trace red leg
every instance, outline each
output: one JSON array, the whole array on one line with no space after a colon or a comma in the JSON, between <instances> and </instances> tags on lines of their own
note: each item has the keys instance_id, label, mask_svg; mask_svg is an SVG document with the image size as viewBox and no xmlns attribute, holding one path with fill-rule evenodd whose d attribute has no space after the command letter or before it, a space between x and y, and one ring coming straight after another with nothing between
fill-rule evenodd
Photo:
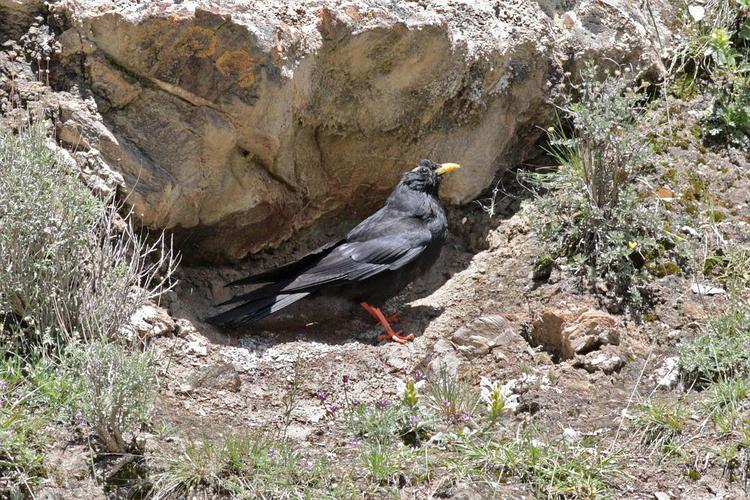
<instances>
[{"instance_id":1,"label":"red leg","mask_svg":"<svg viewBox=\"0 0 750 500\"><path fill-rule=\"evenodd\" d=\"M412 334L405 336L401 335L402 331L396 332L395 333L388 320L379 308L372 306L365 302L359 304L384 327L385 333L378 336L378 340L382 340L389 339L402 344L414 339L414 335Z\"/></svg>"},{"instance_id":2,"label":"red leg","mask_svg":"<svg viewBox=\"0 0 750 500\"><path fill-rule=\"evenodd\" d=\"M390 323L395 323L399 322L399 318L401 313L400 311L397 311L393 313L393 314L385 316L386 320ZM375 323L374 322L373 326L377 326L381 324L380 323L379 321Z\"/></svg>"}]
</instances>

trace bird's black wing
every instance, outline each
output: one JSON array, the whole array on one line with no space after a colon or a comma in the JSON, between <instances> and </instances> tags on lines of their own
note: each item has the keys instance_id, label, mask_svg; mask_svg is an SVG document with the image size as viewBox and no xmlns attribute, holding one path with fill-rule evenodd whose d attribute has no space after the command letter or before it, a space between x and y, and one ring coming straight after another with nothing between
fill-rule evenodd
<instances>
[{"instance_id":1,"label":"bird's black wing","mask_svg":"<svg viewBox=\"0 0 750 500\"><path fill-rule=\"evenodd\" d=\"M295 276L320 260L332 249L346 241L345 239L330 242L312 251L296 261L280 267L231 282L225 285L227 287L251 284L270 283L288 279Z\"/></svg>"},{"instance_id":2,"label":"bird's black wing","mask_svg":"<svg viewBox=\"0 0 750 500\"><path fill-rule=\"evenodd\" d=\"M370 222L378 226L377 237L367 239L364 231L358 232L359 241L347 241L330 248L325 255L312 265L295 276L267 285L248 293L236 296L223 304L245 302L226 312L209 319L216 323L223 323L259 319L320 289L344 284L360 282L388 270L400 269L420 256L432 239L432 234L420 219L392 214L388 219L388 228L384 230L380 223L386 223L372 217L363 222Z\"/></svg>"},{"instance_id":3,"label":"bird's black wing","mask_svg":"<svg viewBox=\"0 0 750 500\"><path fill-rule=\"evenodd\" d=\"M325 287L338 285L348 282L362 281L386 270L397 270L417 258L424 250L429 242L429 231L424 234L412 231L407 233L381 237L363 242L359 241L345 243L336 248L317 264L300 275L282 288L283 292L310 291Z\"/></svg>"}]
</instances>

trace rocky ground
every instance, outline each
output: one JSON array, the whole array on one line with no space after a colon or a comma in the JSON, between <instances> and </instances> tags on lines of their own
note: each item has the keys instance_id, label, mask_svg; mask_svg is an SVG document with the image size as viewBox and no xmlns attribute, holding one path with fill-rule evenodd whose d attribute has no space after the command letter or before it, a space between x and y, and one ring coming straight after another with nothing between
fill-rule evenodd
<instances>
[{"instance_id":1,"label":"rocky ground","mask_svg":"<svg viewBox=\"0 0 750 500\"><path fill-rule=\"evenodd\" d=\"M592 443L616 465L604 475L607 488L601 495L629 498L747 498L747 470L733 475L716 450L723 438L704 430L706 415L699 410L707 394L683 386L674 360L681 342L698 334L710 318L720 315L729 299L720 284L703 275L705 256L728 244L747 249L750 244L750 161L746 152L729 147L706 147L696 132L697 112L707 106L700 96L688 101L669 96L644 125L657 151L652 170L642 181L644 197L658 199L675 223L670 227L690 252L680 272L668 272L653 282L653 304L644 314L610 313L600 294L563 265L539 271L540 242L532 229L532 218L539 217L532 194L516 181L515 170L530 167L517 164L500 179L498 192L485 192L478 202L449 208L451 238L433 271L413 284L386 309L401 310L400 327L417 338L406 345L376 342L378 332L365 314L288 329L220 331L202 321L226 295L223 283L286 261L343 232L364 207L347 218L332 210L324 224L300 230L292 240L233 265L182 265L177 272L178 286L134 320L133 331L157 357L159 390L148 424L137 438L138 454L90 459L91 440L80 430L71 433L69 425L58 425L59 441L44 452L50 479L34 493L40 498L92 498L137 496L147 490L153 475L165 469L165 457L182 456L189 444L217 441L233 433L280 432L305 460L333 463L330 474L351 473L354 495L375 498L524 498L544 495L544 490L523 474L510 474L493 483L452 465L461 454L436 439L418 448L427 470L406 467L386 480L372 481L360 461L358 436L351 428L350 409L354 398L368 407L395 405L403 398L404 383L423 373L431 384L443 376L460 380L478 391L483 378L501 383L511 404L501 418L505 438L528 432L546 442ZM77 147L88 137L109 137L110 131L89 116L99 112L93 96L49 82L29 60L30 46L45 46L41 54L62 50L47 23L36 22L29 31L7 37L0 52L6 124L25 110L13 104L42 102L59 141L92 189L111 193L124 179L104 166L101 153L91 146ZM680 453L669 454L645 443L639 413L643 404L659 399L690 408ZM435 428L459 434L478 427L469 414L466 422L440 422ZM109 120L132 120L113 107ZM74 56L102 56L83 47ZM552 162L537 150L536 166ZM134 3L127 15L142 15ZM199 486L197 495L215 495ZM491 196L494 210L487 214Z\"/></svg>"},{"instance_id":2,"label":"rocky ground","mask_svg":"<svg viewBox=\"0 0 750 500\"><path fill-rule=\"evenodd\" d=\"M511 429L535 428L544 437L567 435L592 438L606 450L614 451L620 472L610 479L616 491L628 498L745 498L744 482L730 480L708 437L686 457L670 458L643 447L635 417L642 402L679 392L679 398L700 401L704 396L677 387L680 380L673 361L679 342L696 334L708 318L722 310L725 296L694 293L695 277L688 274L667 276L655 282L658 303L643 320L608 313L595 294L582 289L579 280L556 268L547 279L534 280L536 240L530 229L523 191L517 188L511 194L498 196L499 214L491 218L477 205L451 211L451 241L431 274L413 284L391 307L402 309L401 326L418 337L406 346L375 342L376 331L365 316L284 333L256 331L223 333L200 321L210 310L221 283L259 265L255 262L227 268L181 268L179 286L164 304L172 317L154 321L148 345L159 355L160 392L151 422L173 426L174 437L146 434L146 457L193 440L214 439L229 432L287 425L288 436L305 456L326 458L344 464L352 460L352 439L343 416L326 410L332 403L344 408L341 377L348 376L348 396L372 405L383 399L398 401L399 384L420 371L433 375L443 368L477 385L480 376L510 384L519 404L504 424ZM750 221L748 159L737 151L700 153L690 137L685 147L671 146L659 158L655 182L663 182L678 196L691 188L680 180L690 171L699 176L727 209L719 228L723 234L747 246L747 226ZM533 490L512 477L497 490L466 482L408 478L400 488L380 490L372 496L484 498L515 498L532 495ZM300 396L286 424L283 399L300 359L303 367ZM80 471L80 481L70 474L56 491L91 496L93 481ZM67 458L75 455L82 470L80 445L53 452ZM672 182L658 176L673 170L678 173ZM285 258L303 250L287 248L281 251ZM329 394L325 405L318 398L321 390ZM691 478L687 473L694 467L698 472Z\"/></svg>"}]
</instances>

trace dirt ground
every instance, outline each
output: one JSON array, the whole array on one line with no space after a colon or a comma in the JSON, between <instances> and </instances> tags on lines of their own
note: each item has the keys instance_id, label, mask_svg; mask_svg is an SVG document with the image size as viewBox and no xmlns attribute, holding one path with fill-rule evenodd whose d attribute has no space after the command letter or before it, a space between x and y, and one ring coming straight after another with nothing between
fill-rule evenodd
<instances>
[{"instance_id":1,"label":"dirt ground","mask_svg":"<svg viewBox=\"0 0 750 500\"><path fill-rule=\"evenodd\" d=\"M354 452L342 418L327 411L318 398L321 390L329 394L327 404L343 405L342 376L348 376L349 395L367 404L398 397L398 383L420 371L429 374L445 369L477 386L481 377L504 382L515 381L518 410L507 416L507 428L535 428L542 437L556 437L569 430L595 439L604 450L615 451L622 472L614 481L622 498L747 499L746 484L729 479L722 464L711 451L717 443L696 438L687 457L669 458L643 446L634 419L638 405L658 393L671 400L702 401L701 393L658 385L669 358L675 356L680 342L696 334L700 326L723 309L725 296L693 293L698 269L660 278L653 283L654 307L642 316L608 312L600 297L564 268L554 268L540 276L536 267L540 246L531 229L531 195L508 174L502 180L494 216L489 216L478 203L448 208L451 237L435 267L386 307L387 312L401 310L400 327L417 338L406 345L376 341L379 331L364 312L280 331L253 327L239 331L221 331L202 321L215 310L213 304L228 297L223 283L293 259L327 240L342 234L361 217L333 217L325 232L301 232L294 241L232 267L180 267L178 287L161 301L176 325L148 339L147 347L158 356L159 392L149 426L141 439L147 460L192 440L212 439L233 431L280 428L284 416L283 399L297 366L302 366L301 397L291 414L287 435L305 455L345 462ZM654 169L643 182L649 196L666 187L678 197L700 184L707 191L699 206L723 213L723 218L682 230L687 207L673 205L675 231L693 242L696 256L708 252L716 235L746 247L750 244L750 162L746 151L705 149L693 132L694 110L706 103L674 101L672 122L655 125L658 137L670 136L654 161ZM99 481L91 478L85 438L60 431L59 443L45 454L54 473L38 498L76 498L127 497L134 484L112 486L101 479L117 472L117 458L107 459L97 466ZM500 490L488 491L480 485L448 484L438 478L401 487L399 498L525 498L534 495L528 485L513 477ZM616 337L600 338L598 331L583 331L583 339L590 344L568 356L571 347L561 340L561 324L584 326L583 313L597 328L616 332ZM28 71L7 58L8 49L0 54L0 63ZM699 426L703 416L691 415L691 425Z\"/></svg>"}]
</instances>

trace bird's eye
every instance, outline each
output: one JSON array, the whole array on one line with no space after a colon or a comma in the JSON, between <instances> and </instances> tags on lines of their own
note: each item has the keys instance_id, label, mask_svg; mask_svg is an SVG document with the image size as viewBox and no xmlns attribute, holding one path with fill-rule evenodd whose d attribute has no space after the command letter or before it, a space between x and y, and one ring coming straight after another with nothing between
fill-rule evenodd
<instances>
[{"instance_id":1,"label":"bird's eye","mask_svg":"<svg viewBox=\"0 0 750 500\"><path fill-rule=\"evenodd\" d=\"M422 167L420 170L421 173L426 174L430 172L430 169L427 167Z\"/></svg>"}]
</instances>

